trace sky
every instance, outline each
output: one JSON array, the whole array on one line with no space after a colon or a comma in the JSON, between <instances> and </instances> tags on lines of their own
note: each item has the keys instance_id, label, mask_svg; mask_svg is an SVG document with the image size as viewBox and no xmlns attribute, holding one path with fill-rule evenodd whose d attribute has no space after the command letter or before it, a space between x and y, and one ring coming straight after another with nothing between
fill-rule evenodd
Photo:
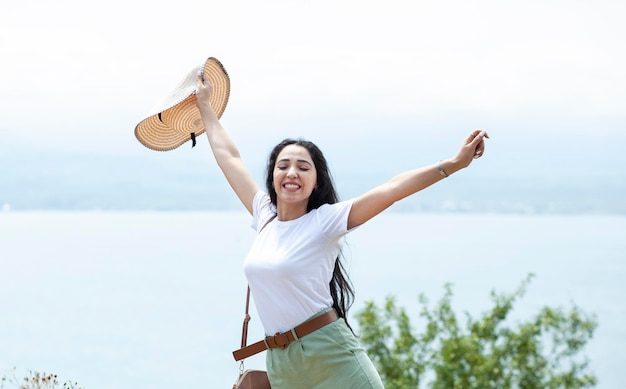
<instances>
[{"instance_id":1,"label":"sky","mask_svg":"<svg viewBox=\"0 0 626 389\"><path fill-rule=\"evenodd\" d=\"M0 14L0 101L2 108L1 132L49 148L145 152L134 138L134 127L154 105L193 68L212 55L222 61L232 80L231 97L222 121L238 139L254 139L265 134L314 131L321 136L343 132L351 136L363 131L375 134L383 124L387 133L406 130L400 123L449 123L464 135L477 126L492 125L491 134L517 128L506 124L546 122L540 131L567 131L568 126L559 123L593 123L576 127L579 132L626 132L626 52L624 48L626 3L618 0L466 1L340 1L208 1L112 0L105 2L27 0L3 4Z\"/></svg>"}]
</instances>

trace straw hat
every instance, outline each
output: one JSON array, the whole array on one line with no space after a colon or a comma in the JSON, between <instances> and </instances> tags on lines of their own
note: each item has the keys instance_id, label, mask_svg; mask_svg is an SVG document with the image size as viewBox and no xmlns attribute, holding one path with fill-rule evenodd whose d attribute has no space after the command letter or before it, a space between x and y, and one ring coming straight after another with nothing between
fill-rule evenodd
<instances>
[{"instance_id":1,"label":"straw hat","mask_svg":"<svg viewBox=\"0 0 626 389\"><path fill-rule=\"evenodd\" d=\"M149 113L135 128L135 136L144 146L157 151L166 151L174 149L191 139L194 147L196 137L206 131L196 105L196 77L199 71L203 71L204 77L209 79L212 85L212 90L210 98L210 103L219 119L222 115L228 102L230 90L230 80L223 66L216 58L209 57L203 66L196 67L161 101Z\"/></svg>"}]
</instances>

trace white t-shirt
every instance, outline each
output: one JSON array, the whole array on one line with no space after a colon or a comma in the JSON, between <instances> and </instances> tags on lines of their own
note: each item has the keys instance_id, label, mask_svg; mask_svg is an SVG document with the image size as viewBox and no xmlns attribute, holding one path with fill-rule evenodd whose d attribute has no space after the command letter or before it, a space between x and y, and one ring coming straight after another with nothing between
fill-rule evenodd
<instances>
[{"instance_id":1,"label":"white t-shirt","mask_svg":"<svg viewBox=\"0 0 626 389\"><path fill-rule=\"evenodd\" d=\"M257 232L263 228L256 238L244 262L244 271L249 283L257 311L267 335L288 331L310 317L333 304L329 286L332 276L336 259L340 250L343 236L347 233L347 218L353 202L349 201L323 205L294 220L280 221L275 217L276 210L266 193L259 191L254 197L252 226Z\"/></svg>"}]
</instances>

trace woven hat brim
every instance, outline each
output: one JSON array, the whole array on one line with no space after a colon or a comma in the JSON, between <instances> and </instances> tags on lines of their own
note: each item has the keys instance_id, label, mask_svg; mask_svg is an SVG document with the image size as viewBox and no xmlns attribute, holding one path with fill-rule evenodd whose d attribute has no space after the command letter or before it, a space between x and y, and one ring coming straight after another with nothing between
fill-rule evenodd
<instances>
[{"instance_id":1,"label":"woven hat brim","mask_svg":"<svg viewBox=\"0 0 626 389\"><path fill-rule=\"evenodd\" d=\"M196 105L196 97L194 93L196 89L196 77L199 70L203 71L204 77L209 79L212 85L212 90L210 98L210 104L219 119L222 115L228 102L230 91L230 79L222 64L216 58L210 57L202 67L195 68L161 101L149 113L135 128L135 136L145 147L158 151L168 151L176 148L195 137L204 133L205 129Z\"/></svg>"}]
</instances>

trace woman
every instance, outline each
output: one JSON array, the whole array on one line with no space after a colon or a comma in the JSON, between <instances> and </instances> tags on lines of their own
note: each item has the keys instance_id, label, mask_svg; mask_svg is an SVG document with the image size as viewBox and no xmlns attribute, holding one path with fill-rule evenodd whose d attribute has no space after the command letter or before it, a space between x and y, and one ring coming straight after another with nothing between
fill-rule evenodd
<instances>
[{"instance_id":1,"label":"woman","mask_svg":"<svg viewBox=\"0 0 626 389\"><path fill-rule=\"evenodd\" d=\"M215 159L237 196L253 217L252 226L258 234L244 263L244 268L261 322L267 335L265 343L268 348L266 358L268 375L273 389L313 388L336 389L359 388L383 388L382 382L372 363L347 324L347 312L353 293L341 266L339 255L343 236L380 213L394 203L429 186L467 166L484 152L484 138L489 135L476 129L465 140L455 156L438 164L406 172L356 198L342 202L338 201L326 161L320 150L312 142L287 139L275 147L269 156L265 191L260 190L241 159L237 147L221 125L209 102L211 83L198 75L196 93L197 103Z\"/></svg>"}]
</instances>

